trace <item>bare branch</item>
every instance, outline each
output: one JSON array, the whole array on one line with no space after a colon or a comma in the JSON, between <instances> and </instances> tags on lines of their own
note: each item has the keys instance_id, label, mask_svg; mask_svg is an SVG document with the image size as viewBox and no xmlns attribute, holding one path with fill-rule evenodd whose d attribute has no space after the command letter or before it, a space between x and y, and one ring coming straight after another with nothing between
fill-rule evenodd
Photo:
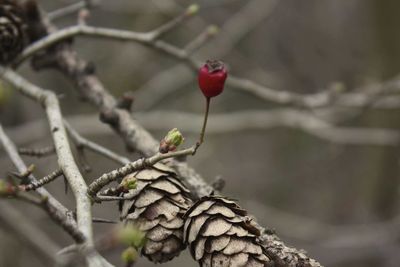
<instances>
[{"instance_id":1,"label":"bare branch","mask_svg":"<svg viewBox=\"0 0 400 267\"><path fill-rule=\"evenodd\" d=\"M311 113L304 111L292 109L275 109L273 110L254 110L234 112L227 114L216 114L210 115L210 119L208 132L216 134L237 132L251 129L262 130L266 130L278 127L287 127L303 131L311 135L333 143L348 145L397 145L400 140L400 136L398 131L390 129L353 127L345 127L335 126L320 119ZM173 125L183 131L188 132L197 133L203 117L204 116L200 115L182 112L166 111L155 111L144 113L137 113L137 117L140 123L148 129L155 130L164 130Z\"/></svg>"},{"instance_id":2,"label":"bare branch","mask_svg":"<svg viewBox=\"0 0 400 267\"><path fill-rule=\"evenodd\" d=\"M38 148L40 149L30 148L19 148L18 151L19 154L24 155L35 157L43 157L51 155L55 153L55 149L54 146L48 146L50 147Z\"/></svg>"},{"instance_id":3,"label":"bare branch","mask_svg":"<svg viewBox=\"0 0 400 267\"><path fill-rule=\"evenodd\" d=\"M28 191L35 190L40 187L44 186L44 185L49 183L53 181L57 178L63 175L63 171L60 169L57 170L42 178L37 181L33 181L30 183L26 185L23 185L23 190Z\"/></svg>"},{"instance_id":4,"label":"bare branch","mask_svg":"<svg viewBox=\"0 0 400 267\"><path fill-rule=\"evenodd\" d=\"M78 242L83 242L82 234L78 228L75 221L72 217L68 216L69 212L67 208L66 208L53 197L47 190L42 187L36 189L36 191L41 197L42 199L46 199L46 209L53 220L60 225ZM5 133L1 125L0 126L0 139L3 146L9 156L20 173L24 173L27 169L26 165L20 157L15 146ZM27 177L31 183L39 182L31 175Z\"/></svg>"},{"instance_id":5,"label":"bare branch","mask_svg":"<svg viewBox=\"0 0 400 267\"><path fill-rule=\"evenodd\" d=\"M23 94L44 105L55 145L58 158L58 162L72 189L77 200L77 215L78 226L88 238L88 243L92 239L91 218L91 208L90 201L86 195L86 184L73 158L66 134L57 97L53 92L44 90L32 84L14 72L8 69L4 69L0 68L0 72L2 72L4 80L11 84Z\"/></svg>"},{"instance_id":6,"label":"bare branch","mask_svg":"<svg viewBox=\"0 0 400 267\"><path fill-rule=\"evenodd\" d=\"M215 36L218 32L219 31L218 27L214 25L210 25L201 33L198 36L185 46L184 50L190 55L194 53L197 50L211 38Z\"/></svg>"},{"instance_id":7,"label":"bare branch","mask_svg":"<svg viewBox=\"0 0 400 267\"><path fill-rule=\"evenodd\" d=\"M368 104L379 96L383 96L389 93L399 93L398 79L388 82L381 86L371 86L366 90L357 90L362 93L341 93L339 94L331 89L316 93L307 95L299 94L287 91L282 91L275 90L246 79L239 78L231 74L227 80L227 84L235 88L252 94L264 100L286 105L290 104L301 107L314 108L323 107L332 104L340 106L357 108L362 107ZM200 63L191 57L186 50L178 48L163 41L153 39L153 32L142 33L122 30L94 27L85 25L76 25L55 32L33 44L24 50L22 54L16 60L15 65L19 64L23 61L39 51L62 41L77 35L84 35L124 41L131 41L138 42L156 49L185 63L195 72L200 64Z\"/></svg>"},{"instance_id":8,"label":"bare branch","mask_svg":"<svg viewBox=\"0 0 400 267\"><path fill-rule=\"evenodd\" d=\"M152 39L152 34L118 30L105 28L93 27L83 24L78 25L69 27L62 30L55 31L55 32L39 40L26 48L14 62L14 66L17 66L25 60L33 55L38 52L55 44L67 39L78 35L82 35L105 38L110 39L114 39L124 41L133 41L145 43L149 43Z\"/></svg>"},{"instance_id":9,"label":"bare branch","mask_svg":"<svg viewBox=\"0 0 400 267\"><path fill-rule=\"evenodd\" d=\"M64 126L59 104L58 99L53 92L44 90L32 84L11 70L0 67L0 71L3 79L12 85L23 94L43 105L46 111L47 116L58 158L58 163L68 181L76 199L77 221L78 228L85 236L85 241L89 248L94 246L93 239L91 206L91 202L86 193L87 186L74 160L68 141L67 135ZM89 255L88 260L89 266L111 266L101 256L97 256L95 252Z\"/></svg>"},{"instance_id":10,"label":"bare branch","mask_svg":"<svg viewBox=\"0 0 400 267\"><path fill-rule=\"evenodd\" d=\"M174 29L178 26L180 25L186 20L196 14L199 8L199 6L195 4L189 6L182 14L178 16L148 33L151 37L150 39L153 41L160 38Z\"/></svg>"},{"instance_id":11,"label":"bare branch","mask_svg":"<svg viewBox=\"0 0 400 267\"><path fill-rule=\"evenodd\" d=\"M97 194L103 187L112 182L129 174L152 166L158 162L170 158L192 155L197 151L198 145L185 149L174 152L164 153L166 154L157 153L153 156L148 158L142 159L136 160L138 161L131 162L120 168L111 172L104 174L89 185L88 194L96 201L100 201L101 198L98 197ZM114 198L111 200L120 200L120 198L109 196L107 198ZM107 196L101 196L104 200Z\"/></svg>"},{"instance_id":12,"label":"bare branch","mask_svg":"<svg viewBox=\"0 0 400 267\"><path fill-rule=\"evenodd\" d=\"M80 146L86 148L90 150L114 161L120 164L126 164L130 162L128 158L121 156L110 150L85 138L82 136L74 129L72 127L66 120L64 120L64 124L66 128L67 131L73 140L76 142L77 146Z\"/></svg>"},{"instance_id":13,"label":"bare branch","mask_svg":"<svg viewBox=\"0 0 400 267\"><path fill-rule=\"evenodd\" d=\"M88 0L83 0L85 1L80 1L66 6L56 10L52 11L47 14L49 20L56 20L61 18L75 13L84 8L90 8L98 4L98 1Z\"/></svg>"}]
</instances>

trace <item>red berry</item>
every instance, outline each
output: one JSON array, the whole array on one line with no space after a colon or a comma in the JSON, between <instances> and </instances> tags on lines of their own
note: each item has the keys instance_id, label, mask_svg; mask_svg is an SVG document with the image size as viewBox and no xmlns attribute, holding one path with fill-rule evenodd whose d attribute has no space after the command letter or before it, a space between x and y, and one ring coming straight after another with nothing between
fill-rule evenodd
<instances>
[{"instance_id":1,"label":"red berry","mask_svg":"<svg viewBox=\"0 0 400 267\"><path fill-rule=\"evenodd\" d=\"M223 62L215 60L208 60L205 65L201 67L198 74L198 78L199 86L205 97L209 98L214 97L222 93L224 86L225 81L227 77L227 71L223 63Z\"/></svg>"}]
</instances>

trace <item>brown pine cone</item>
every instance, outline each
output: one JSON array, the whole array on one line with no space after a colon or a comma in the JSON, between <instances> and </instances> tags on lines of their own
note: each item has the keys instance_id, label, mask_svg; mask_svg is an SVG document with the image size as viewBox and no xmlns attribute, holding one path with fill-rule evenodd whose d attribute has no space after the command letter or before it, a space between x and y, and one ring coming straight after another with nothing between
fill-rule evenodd
<instances>
[{"instance_id":1,"label":"brown pine cone","mask_svg":"<svg viewBox=\"0 0 400 267\"><path fill-rule=\"evenodd\" d=\"M246 216L246 211L239 207L235 202L222 197L212 196L208 196L201 199L190 208L185 215L184 236L185 242L189 244L191 253L194 259L199 262L201 267L257 267L272 266L272 262L265 254L259 240L260 232L249 217Z\"/></svg>"},{"instance_id":2,"label":"brown pine cone","mask_svg":"<svg viewBox=\"0 0 400 267\"><path fill-rule=\"evenodd\" d=\"M17 1L13 0L0 0L0 64L6 64L16 57L22 50L25 45L27 41L26 32L26 25L24 22L24 12L23 8L19 5Z\"/></svg>"},{"instance_id":3,"label":"brown pine cone","mask_svg":"<svg viewBox=\"0 0 400 267\"><path fill-rule=\"evenodd\" d=\"M39 9L35 0L28 0L23 2L15 0L0 0L0 64L8 64L22 51L24 47L46 35L47 31L41 21L41 17Z\"/></svg>"},{"instance_id":4,"label":"brown pine cone","mask_svg":"<svg viewBox=\"0 0 400 267\"><path fill-rule=\"evenodd\" d=\"M128 223L133 223L142 231L146 233L146 242L142 249L141 253L153 262L160 263L168 261L178 255L185 247L183 240L183 216L191 204L188 190L177 178L172 169L158 163L154 168L142 170L127 176L126 178L134 176L137 180L137 188L132 190L122 196L131 198L120 203L121 215L121 219Z\"/></svg>"}]
</instances>

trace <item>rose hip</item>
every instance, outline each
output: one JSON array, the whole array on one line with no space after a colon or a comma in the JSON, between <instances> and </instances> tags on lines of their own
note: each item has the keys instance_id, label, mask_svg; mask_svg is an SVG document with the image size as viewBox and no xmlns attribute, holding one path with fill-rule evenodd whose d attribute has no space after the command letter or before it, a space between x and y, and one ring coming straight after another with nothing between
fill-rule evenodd
<instances>
[{"instance_id":1,"label":"rose hip","mask_svg":"<svg viewBox=\"0 0 400 267\"><path fill-rule=\"evenodd\" d=\"M202 92L206 98L214 97L222 93L227 75L227 71L222 61L214 60L208 60L200 69L198 75L198 80L199 86Z\"/></svg>"}]
</instances>

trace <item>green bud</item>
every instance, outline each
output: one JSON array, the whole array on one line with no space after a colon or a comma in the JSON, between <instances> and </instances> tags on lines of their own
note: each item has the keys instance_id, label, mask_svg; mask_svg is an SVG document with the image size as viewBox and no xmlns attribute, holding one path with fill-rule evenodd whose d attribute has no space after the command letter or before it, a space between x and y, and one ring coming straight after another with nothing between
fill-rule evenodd
<instances>
[{"instance_id":1,"label":"green bud","mask_svg":"<svg viewBox=\"0 0 400 267\"><path fill-rule=\"evenodd\" d=\"M133 176L126 176L122 181L120 185L121 185L123 189L127 191L132 189L136 189L137 185L137 179Z\"/></svg>"},{"instance_id":2,"label":"green bud","mask_svg":"<svg viewBox=\"0 0 400 267\"><path fill-rule=\"evenodd\" d=\"M173 145L173 146L177 147L183 143L184 142L184 138L183 136L177 128L173 128L175 129L170 130L167 135L166 135L164 139L169 145Z\"/></svg>"},{"instance_id":3,"label":"green bud","mask_svg":"<svg viewBox=\"0 0 400 267\"><path fill-rule=\"evenodd\" d=\"M0 82L0 105L2 105L9 100L10 97L12 92L12 89L1 81Z\"/></svg>"},{"instance_id":4,"label":"green bud","mask_svg":"<svg viewBox=\"0 0 400 267\"><path fill-rule=\"evenodd\" d=\"M3 180L0 180L0 196L8 196L12 195L16 193L16 188L11 184L10 183Z\"/></svg>"},{"instance_id":5,"label":"green bud","mask_svg":"<svg viewBox=\"0 0 400 267\"><path fill-rule=\"evenodd\" d=\"M133 247L129 247L123 251L121 255L121 259L126 263L132 263L136 261L138 257L138 253L136 249Z\"/></svg>"},{"instance_id":6,"label":"green bud","mask_svg":"<svg viewBox=\"0 0 400 267\"><path fill-rule=\"evenodd\" d=\"M5 181L4 180L0 180L0 195L6 195L8 191L8 187Z\"/></svg>"},{"instance_id":7,"label":"green bud","mask_svg":"<svg viewBox=\"0 0 400 267\"><path fill-rule=\"evenodd\" d=\"M217 35L219 31L219 27L215 25L210 25L207 29L208 34L212 36L216 35L216 33Z\"/></svg>"},{"instance_id":8,"label":"green bud","mask_svg":"<svg viewBox=\"0 0 400 267\"><path fill-rule=\"evenodd\" d=\"M188 15L192 15L196 14L199 10L199 5L197 4L194 4L190 5L187 9L186 14Z\"/></svg>"},{"instance_id":9,"label":"green bud","mask_svg":"<svg viewBox=\"0 0 400 267\"><path fill-rule=\"evenodd\" d=\"M183 136L177 128L173 128L175 129L170 130L165 137L161 140L159 148L159 152L162 153L168 153L168 152L176 150L176 148L184 142L184 138Z\"/></svg>"},{"instance_id":10,"label":"green bud","mask_svg":"<svg viewBox=\"0 0 400 267\"><path fill-rule=\"evenodd\" d=\"M344 84L341 82L334 82L333 84L332 82L330 89L331 87L332 92L337 93L344 93L346 90L345 84Z\"/></svg>"},{"instance_id":11,"label":"green bud","mask_svg":"<svg viewBox=\"0 0 400 267\"><path fill-rule=\"evenodd\" d=\"M139 248L143 247L146 241L145 233L137 228L136 226L132 225L127 225L125 226L120 228L117 233L117 237L120 242L126 245L136 247L134 248Z\"/></svg>"}]
</instances>

